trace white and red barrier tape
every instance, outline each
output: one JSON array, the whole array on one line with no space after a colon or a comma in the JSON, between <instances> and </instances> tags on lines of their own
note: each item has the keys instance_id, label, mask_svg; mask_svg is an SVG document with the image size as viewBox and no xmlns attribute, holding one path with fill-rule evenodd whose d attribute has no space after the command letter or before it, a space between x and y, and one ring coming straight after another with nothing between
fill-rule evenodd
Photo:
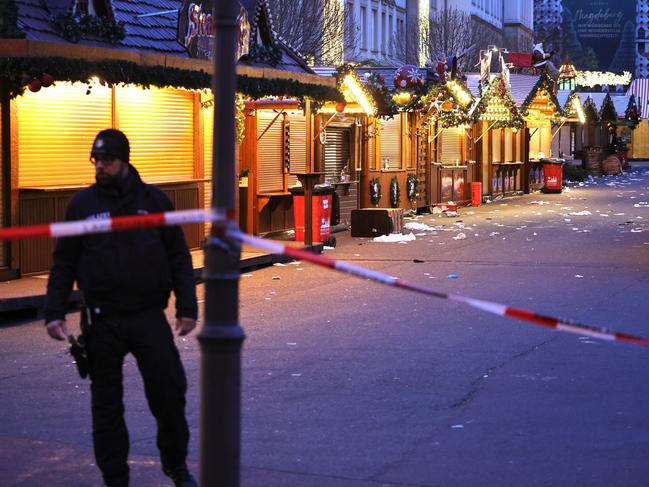
<instances>
[{"instance_id":1,"label":"white and red barrier tape","mask_svg":"<svg viewBox=\"0 0 649 487\"><path fill-rule=\"evenodd\" d=\"M582 335L604 340L626 342L649 347L649 339L618 332L599 327L590 326L539 314L532 311L508 306L489 301L476 299L460 295L443 293L378 272L371 270L340 260L336 260L269 240L259 238L236 231L230 237L254 247L266 250L272 253L303 260L359 277L368 279L387 285L439 298L461 303L483 311L570 333ZM0 241L45 237L60 237L117 231L223 220L216 211L208 209L191 210L118 217L107 219L89 220L0 229Z\"/></svg>"},{"instance_id":2,"label":"white and red barrier tape","mask_svg":"<svg viewBox=\"0 0 649 487\"><path fill-rule=\"evenodd\" d=\"M0 229L0 241L25 239L45 237L56 237L77 236L95 233L106 233L114 231L118 231L195 223L200 223L208 221L215 221L219 219L215 210L207 209L188 210L137 215L122 216L104 219L94 219L20 227L12 227Z\"/></svg>"}]
</instances>

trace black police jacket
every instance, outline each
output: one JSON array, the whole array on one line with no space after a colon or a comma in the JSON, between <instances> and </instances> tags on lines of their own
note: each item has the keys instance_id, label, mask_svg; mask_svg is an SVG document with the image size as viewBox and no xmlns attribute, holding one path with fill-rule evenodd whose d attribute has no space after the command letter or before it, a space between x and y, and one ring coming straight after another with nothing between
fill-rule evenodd
<instances>
[{"instance_id":1,"label":"black police jacket","mask_svg":"<svg viewBox=\"0 0 649 487\"><path fill-rule=\"evenodd\" d=\"M75 281L82 292L87 306L100 308L102 312L129 312L154 307L166 308L172 289L176 298L176 316L197 318L197 307L194 276L191 259L182 229L178 226L163 227L59 238L56 245L48 283L45 307L45 322L64 318L70 293ZM72 199L66 211L66 221L97 219L128 215L147 214L174 210L172 204L166 195L158 188L144 183L134 167L130 166L129 173L122 184L121 191L114 188L106 188L95 184L77 193Z\"/></svg>"}]
</instances>

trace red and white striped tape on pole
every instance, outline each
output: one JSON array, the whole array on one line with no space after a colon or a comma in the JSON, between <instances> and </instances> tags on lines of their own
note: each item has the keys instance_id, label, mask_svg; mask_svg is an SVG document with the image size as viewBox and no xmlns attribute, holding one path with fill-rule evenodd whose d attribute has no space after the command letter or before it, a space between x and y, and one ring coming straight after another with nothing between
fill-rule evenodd
<instances>
[{"instance_id":1,"label":"red and white striped tape on pole","mask_svg":"<svg viewBox=\"0 0 649 487\"><path fill-rule=\"evenodd\" d=\"M368 279L387 285L423 294L464 304L483 311L570 333L582 335L604 340L626 342L649 347L649 339L573 322L536 313L531 311L459 295L443 293L378 272L339 260L335 260L321 255L298 249L270 240L262 239L236 231L228 233L229 237L254 247L266 250L272 253L303 260L362 278ZM210 209L196 209L143 215L125 216L106 219L89 220L0 229L0 241L32 238L78 236L86 234L99 233L214 221L225 221L225 215Z\"/></svg>"},{"instance_id":2,"label":"red and white striped tape on pole","mask_svg":"<svg viewBox=\"0 0 649 487\"><path fill-rule=\"evenodd\" d=\"M74 236L97 233L105 233L135 229L148 228L214 221L220 219L216 211L209 209L195 209L189 210L124 216L102 219L95 219L19 227L12 227L0 229L0 241L49 237L55 238L59 237Z\"/></svg>"},{"instance_id":3,"label":"red and white striped tape on pole","mask_svg":"<svg viewBox=\"0 0 649 487\"><path fill-rule=\"evenodd\" d=\"M508 306L489 301L476 299L459 295L443 293L378 272L374 271L342 261L332 259L303 250L293 248L280 243L262 239L238 232L233 237L249 245L293 258L304 260L319 265L388 285L438 298L462 303L489 313L520 320L561 331L609 341L621 341L649 347L649 339L612 331L604 328L590 326L539 314L535 312Z\"/></svg>"}]
</instances>

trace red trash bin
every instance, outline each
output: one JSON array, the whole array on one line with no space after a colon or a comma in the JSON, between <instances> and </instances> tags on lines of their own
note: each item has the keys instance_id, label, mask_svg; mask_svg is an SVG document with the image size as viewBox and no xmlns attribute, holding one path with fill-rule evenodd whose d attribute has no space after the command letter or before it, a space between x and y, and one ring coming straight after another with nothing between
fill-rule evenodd
<instances>
[{"instance_id":1,"label":"red trash bin","mask_svg":"<svg viewBox=\"0 0 649 487\"><path fill-rule=\"evenodd\" d=\"M543 164L544 184L542 191L546 193L562 193L562 185L563 179L562 172L564 160L560 159L540 159Z\"/></svg>"},{"instance_id":2,"label":"red trash bin","mask_svg":"<svg viewBox=\"0 0 649 487\"><path fill-rule=\"evenodd\" d=\"M480 206L482 203L482 186L481 182L472 182L471 184L472 206Z\"/></svg>"},{"instance_id":3,"label":"red trash bin","mask_svg":"<svg viewBox=\"0 0 649 487\"><path fill-rule=\"evenodd\" d=\"M330 241L330 228L333 192L333 188L314 188L312 195L312 241L324 243ZM303 187L289 189L293 196L294 215L295 241L304 241L305 225L304 219L305 213L305 200Z\"/></svg>"}]
</instances>

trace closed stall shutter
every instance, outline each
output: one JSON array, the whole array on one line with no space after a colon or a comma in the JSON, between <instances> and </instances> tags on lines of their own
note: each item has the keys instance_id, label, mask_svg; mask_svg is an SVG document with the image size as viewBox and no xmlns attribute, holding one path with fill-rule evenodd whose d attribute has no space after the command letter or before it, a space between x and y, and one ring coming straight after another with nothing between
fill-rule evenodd
<instances>
[{"instance_id":1,"label":"closed stall shutter","mask_svg":"<svg viewBox=\"0 0 649 487\"><path fill-rule=\"evenodd\" d=\"M501 153L501 137L502 129L494 129L491 134L492 140L492 162L502 162Z\"/></svg>"},{"instance_id":2,"label":"closed stall shutter","mask_svg":"<svg viewBox=\"0 0 649 487\"><path fill-rule=\"evenodd\" d=\"M258 192L275 192L284 190L283 156L284 152L284 142L282 116L280 116L264 134L262 138L258 141ZM273 112L257 111L258 123L258 134L262 134L275 118L277 114Z\"/></svg>"},{"instance_id":3,"label":"closed stall shutter","mask_svg":"<svg viewBox=\"0 0 649 487\"><path fill-rule=\"evenodd\" d=\"M513 155L514 135L511 129L507 128L505 131L505 137L504 135L505 143L505 162L510 162L515 160Z\"/></svg>"},{"instance_id":4,"label":"closed stall shutter","mask_svg":"<svg viewBox=\"0 0 649 487\"><path fill-rule=\"evenodd\" d=\"M131 162L138 170L143 179L154 182L175 181L182 179L192 179L194 175L194 95L190 92L180 90L151 88L145 90L137 87L130 86L116 88L116 106L119 122L119 128L129 137L131 148Z\"/></svg>"},{"instance_id":5,"label":"closed stall shutter","mask_svg":"<svg viewBox=\"0 0 649 487\"><path fill-rule=\"evenodd\" d=\"M326 143L324 147L325 157L325 178L332 178L334 182L339 180L343 167L348 167L348 163L350 156L350 140L351 128L331 127L327 129L327 136Z\"/></svg>"},{"instance_id":6,"label":"closed stall shutter","mask_svg":"<svg viewBox=\"0 0 649 487\"><path fill-rule=\"evenodd\" d=\"M393 119L379 121L381 125L380 140L381 168L384 169L386 161L388 169L401 169L401 115L397 114Z\"/></svg>"},{"instance_id":7,"label":"closed stall shutter","mask_svg":"<svg viewBox=\"0 0 649 487\"><path fill-rule=\"evenodd\" d=\"M290 140L290 173L302 173L306 172L306 119L304 115L300 114L291 114L289 118L290 122L290 130L289 134ZM288 181L289 187L297 185L297 177L289 174Z\"/></svg>"},{"instance_id":8,"label":"closed stall shutter","mask_svg":"<svg viewBox=\"0 0 649 487\"><path fill-rule=\"evenodd\" d=\"M201 109L201 115L203 118L203 127L204 167L204 178L210 180L204 183L204 190L205 208L211 208L212 200L212 181L213 139L213 126L214 110L213 106ZM205 225L204 228L206 236L210 233L210 225Z\"/></svg>"},{"instance_id":9,"label":"closed stall shutter","mask_svg":"<svg viewBox=\"0 0 649 487\"><path fill-rule=\"evenodd\" d=\"M5 208L4 199L4 189L5 181L3 175L4 171L0 170L0 228L4 228L4 219L3 217ZM5 253L6 242L0 241L0 267L5 267L6 265L5 259L6 251ZM4 133L3 132L2 119L0 116L0 134ZM0 137L0 154L2 154L2 137ZM0 102L0 108L3 106Z\"/></svg>"},{"instance_id":10,"label":"closed stall shutter","mask_svg":"<svg viewBox=\"0 0 649 487\"><path fill-rule=\"evenodd\" d=\"M449 128L447 129L441 129L442 133L438 136L441 140L441 157L439 162L443 164L456 164L456 162L460 164L464 163L461 148L461 140L463 129Z\"/></svg>"},{"instance_id":11,"label":"closed stall shutter","mask_svg":"<svg viewBox=\"0 0 649 487\"><path fill-rule=\"evenodd\" d=\"M112 126L111 89L96 84L87 96L87 84L58 82L55 87L44 89L35 94L29 91L16 99L19 120L18 131L19 170L18 183L20 187L85 185L94 181L94 170L89 161L90 151L94 138L99 131Z\"/></svg>"},{"instance_id":12,"label":"closed stall shutter","mask_svg":"<svg viewBox=\"0 0 649 487\"><path fill-rule=\"evenodd\" d=\"M212 106L201 110L203 121L204 132L203 136L204 158L204 178L212 180L213 141L213 128L214 110ZM205 182L205 208L211 208L211 182Z\"/></svg>"}]
</instances>

